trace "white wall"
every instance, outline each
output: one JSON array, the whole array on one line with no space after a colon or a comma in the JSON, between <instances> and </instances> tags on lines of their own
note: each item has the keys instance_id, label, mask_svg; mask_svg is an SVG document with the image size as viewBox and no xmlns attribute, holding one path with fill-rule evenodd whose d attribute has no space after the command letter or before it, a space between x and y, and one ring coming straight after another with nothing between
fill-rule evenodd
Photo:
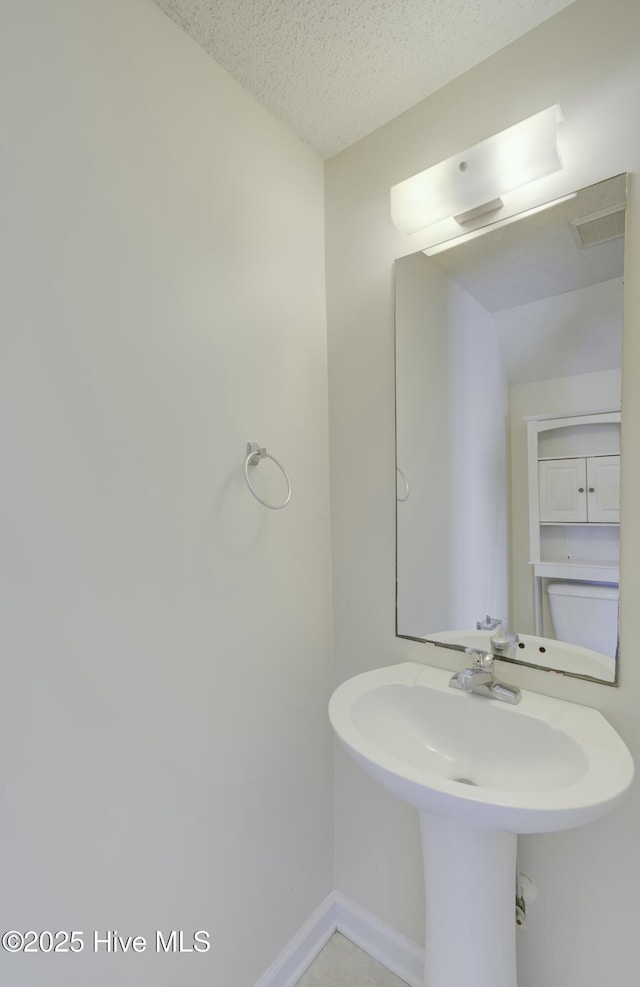
<instances>
[{"instance_id":1,"label":"white wall","mask_svg":"<svg viewBox=\"0 0 640 987\"><path fill-rule=\"evenodd\" d=\"M3 123L0 162L0 421L2 457L0 644L3 665L0 720L2 773L0 929L106 930L150 936L156 928L210 931L213 949L204 956L63 956L0 956L0 980L15 987L132 984L251 986L332 887L332 749L326 712L331 676L328 450L322 165L148 0L32 0L3 4L0 13L0 87ZM268 512L250 496L242 476L246 441L261 442L290 469L294 496L285 512ZM282 492L268 462L255 477L274 498Z\"/></svg>"},{"instance_id":2,"label":"white wall","mask_svg":"<svg viewBox=\"0 0 640 987\"><path fill-rule=\"evenodd\" d=\"M403 635L422 637L447 628L472 628L485 613L508 614L507 493L507 441L508 389L492 317L463 289L422 252L399 260L395 268L396 379L400 382L396 395L397 460L409 484L409 499L398 508L398 630Z\"/></svg>"},{"instance_id":3,"label":"white wall","mask_svg":"<svg viewBox=\"0 0 640 987\"><path fill-rule=\"evenodd\" d=\"M452 298L450 325L455 329L450 337L451 353L452 397L449 412L453 425L450 435L453 452L452 486L453 542L456 605L453 612L454 628L472 628L486 613L505 617L508 613L508 385L493 319L471 296L456 285Z\"/></svg>"},{"instance_id":4,"label":"white wall","mask_svg":"<svg viewBox=\"0 0 640 987\"><path fill-rule=\"evenodd\" d=\"M454 561L452 547L452 449L449 414L452 404L452 382L449 368L450 281L422 252L399 261L395 270L395 291L396 379L402 382L396 401L397 463L409 485L409 499L398 505L397 524L398 552L398 583L397 620L400 633L423 638L445 626L452 626L454 601ZM404 496L402 480L398 478L398 496Z\"/></svg>"},{"instance_id":5,"label":"white wall","mask_svg":"<svg viewBox=\"0 0 640 987\"><path fill-rule=\"evenodd\" d=\"M496 312L494 316L496 330L504 353L508 377L511 383L518 383L587 374L592 372L620 368L622 362L623 278L619 277L541 300Z\"/></svg>"},{"instance_id":6,"label":"white wall","mask_svg":"<svg viewBox=\"0 0 640 987\"><path fill-rule=\"evenodd\" d=\"M634 508L640 475L640 392L634 382L640 372L640 338L634 330L640 317L640 282L632 275L640 260L640 207L636 174L640 169L640 135L635 125L640 77L640 7L635 0L579 0L557 16L327 164L327 231L334 624L339 680L365 669L412 657L452 668L459 664L443 652L394 637L394 460L393 261L425 244L397 233L389 219L389 186L558 101L565 115L561 136L565 170L528 191L541 201L627 170L633 173L628 211L623 384L623 520L625 532L621 563L621 681L618 689L561 679L538 670L509 668L510 681L601 707L640 759L640 664L636 660L636 643L640 638L640 613L634 602L640 590L640 521ZM639 813L637 784L623 807L607 819L574 832L522 839L522 865L539 888L539 901L531 908L527 930L519 937L520 987L596 987L633 982L637 974L638 885L640 881L640 855L636 853ZM424 917L418 825L414 813L371 783L339 751L336 755L336 887L408 935L422 939Z\"/></svg>"}]
</instances>

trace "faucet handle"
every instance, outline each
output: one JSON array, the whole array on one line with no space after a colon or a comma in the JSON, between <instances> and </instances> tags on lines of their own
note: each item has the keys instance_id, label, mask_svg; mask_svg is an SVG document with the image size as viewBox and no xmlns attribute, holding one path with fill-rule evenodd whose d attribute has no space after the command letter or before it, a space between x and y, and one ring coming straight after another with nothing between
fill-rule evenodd
<instances>
[{"instance_id":1,"label":"faucet handle","mask_svg":"<svg viewBox=\"0 0 640 987\"><path fill-rule=\"evenodd\" d=\"M498 657L505 657L514 658L516 647L519 642L519 638L517 634L509 632L507 622L501 622L490 639L490 644L493 654Z\"/></svg>"},{"instance_id":2,"label":"faucet handle","mask_svg":"<svg viewBox=\"0 0 640 987\"><path fill-rule=\"evenodd\" d=\"M473 668L489 671L493 669L494 658L493 654L483 650L475 648L467 648L466 653L472 656Z\"/></svg>"}]
</instances>

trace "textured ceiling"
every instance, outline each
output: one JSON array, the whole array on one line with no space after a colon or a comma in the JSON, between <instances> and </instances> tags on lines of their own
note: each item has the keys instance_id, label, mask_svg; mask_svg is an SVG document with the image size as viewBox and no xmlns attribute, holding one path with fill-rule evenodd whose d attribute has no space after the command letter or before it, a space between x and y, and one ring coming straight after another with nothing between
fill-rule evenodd
<instances>
[{"instance_id":1,"label":"textured ceiling","mask_svg":"<svg viewBox=\"0 0 640 987\"><path fill-rule=\"evenodd\" d=\"M267 108L324 158L330 157L398 115L565 7L575 0L153 0L157 5Z\"/></svg>"}]
</instances>

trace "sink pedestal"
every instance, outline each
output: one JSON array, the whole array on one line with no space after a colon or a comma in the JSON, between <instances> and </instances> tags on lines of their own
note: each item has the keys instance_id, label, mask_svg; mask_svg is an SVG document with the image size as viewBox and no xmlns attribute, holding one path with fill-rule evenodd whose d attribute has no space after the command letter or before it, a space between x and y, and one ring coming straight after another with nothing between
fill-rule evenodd
<instances>
[{"instance_id":1,"label":"sink pedestal","mask_svg":"<svg viewBox=\"0 0 640 987\"><path fill-rule=\"evenodd\" d=\"M414 661L362 673L339 686L330 699L329 714L338 738L361 766L395 796L416 807L421 817L426 887L426 987L516 987L516 833L541 833L565 830L601 817L615 807L631 784L634 772L632 757L620 737L597 710L525 691L517 706L449 688L451 672Z\"/></svg>"},{"instance_id":2,"label":"sink pedestal","mask_svg":"<svg viewBox=\"0 0 640 987\"><path fill-rule=\"evenodd\" d=\"M517 836L511 833L472 828L450 817L420 811L426 897L425 987L516 987L515 901Z\"/></svg>"}]
</instances>

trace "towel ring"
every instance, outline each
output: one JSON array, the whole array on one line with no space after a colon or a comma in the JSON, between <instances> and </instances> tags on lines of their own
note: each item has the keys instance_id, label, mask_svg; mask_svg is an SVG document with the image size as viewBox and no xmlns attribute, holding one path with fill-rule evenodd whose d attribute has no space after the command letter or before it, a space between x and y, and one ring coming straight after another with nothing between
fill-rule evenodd
<instances>
[{"instance_id":1,"label":"towel ring","mask_svg":"<svg viewBox=\"0 0 640 987\"><path fill-rule=\"evenodd\" d=\"M406 492L404 497L400 497L396 496L396 500L398 503L402 503L406 502L409 498L409 486L405 476L402 470L398 467L396 467L397 472L400 476L404 484Z\"/></svg>"},{"instance_id":2,"label":"towel ring","mask_svg":"<svg viewBox=\"0 0 640 987\"><path fill-rule=\"evenodd\" d=\"M245 475L247 484L251 493L259 503L271 510L280 510L287 506L291 498L292 491L290 478L284 466L272 455L267 453L266 448L262 448L256 443L249 442L247 445L247 456L245 462ZM269 459L273 461L282 473L286 481L288 489L286 499L280 504L271 504L262 499L253 487L249 475L249 467L254 467L258 465L261 459Z\"/></svg>"}]
</instances>

